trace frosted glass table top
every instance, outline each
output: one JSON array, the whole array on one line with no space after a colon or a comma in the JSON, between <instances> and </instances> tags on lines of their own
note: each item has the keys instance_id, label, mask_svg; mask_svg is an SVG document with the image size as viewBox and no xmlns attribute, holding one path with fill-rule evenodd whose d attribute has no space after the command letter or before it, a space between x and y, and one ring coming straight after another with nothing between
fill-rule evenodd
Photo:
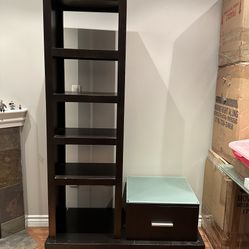
<instances>
[{"instance_id":1,"label":"frosted glass table top","mask_svg":"<svg viewBox=\"0 0 249 249\"><path fill-rule=\"evenodd\" d=\"M126 201L127 203L162 204L191 204L198 205L199 202L195 194L188 183L185 178L181 177L165 177L160 176L156 177L127 177L127 192Z\"/></svg>"},{"instance_id":2,"label":"frosted glass table top","mask_svg":"<svg viewBox=\"0 0 249 249\"><path fill-rule=\"evenodd\" d=\"M228 164L223 164L225 165L221 165L220 164L219 169L224 173L231 179L241 188L248 194L249 194L249 190L244 187L244 178L243 178L239 175L238 175L233 166Z\"/></svg>"}]
</instances>

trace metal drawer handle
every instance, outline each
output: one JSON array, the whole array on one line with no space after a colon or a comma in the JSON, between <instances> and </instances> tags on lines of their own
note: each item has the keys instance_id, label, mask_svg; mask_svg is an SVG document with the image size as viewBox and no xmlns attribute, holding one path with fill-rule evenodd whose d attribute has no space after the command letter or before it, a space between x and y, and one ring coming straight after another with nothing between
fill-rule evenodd
<instances>
[{"instance_id":1,"label":"metal drawer handle","mask_svg":"<svg viewBox=\"0 0 249 249\"><path fill-rule=\"evenodd\" d=\"M174 223L172 222L151 222L151 226L154 227L173 227L174 225Z\"/></svg>"}]
</instances>

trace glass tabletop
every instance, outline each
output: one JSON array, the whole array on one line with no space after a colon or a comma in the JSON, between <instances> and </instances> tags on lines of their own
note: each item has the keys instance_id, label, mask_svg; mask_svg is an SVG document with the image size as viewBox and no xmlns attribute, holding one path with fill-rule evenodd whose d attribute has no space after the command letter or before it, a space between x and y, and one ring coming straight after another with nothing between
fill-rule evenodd
<instances>
[{"instance_id":1,"label":"glass tabletop","mask_svg":"<svg viewBox=\"0 0 249 249\"><path fill-rule=\"evenodd\" d=\"M241 188L248 194L249 194L249 190L244 187L244 177L243 179L240 175L239 176L236 172L233 166L228 164L223 164L225 165L221 165L220 164L219 169L224 173L230 178Z\"/></svg>"},{"instance_id":2,"label":"glass tabletop","mask_svg":"<svg viewBox=\"0 0 249 249\"><path fill-rule=\"evenodd\" d=\"M168 177L163 176L153 177L146 177L143 176L139 177L127 177L127 192L126 203L135 203L158 204L193 204L197 205L199 202L195 194L189 184L184 177Z\"/></svg>"}]
</instances>

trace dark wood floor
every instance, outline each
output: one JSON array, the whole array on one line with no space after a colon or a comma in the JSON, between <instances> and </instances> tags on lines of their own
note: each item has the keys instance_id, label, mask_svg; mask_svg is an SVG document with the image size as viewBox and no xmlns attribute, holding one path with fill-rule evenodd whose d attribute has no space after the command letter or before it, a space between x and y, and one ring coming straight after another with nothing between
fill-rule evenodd
<instances>
[{"instance_id":1,"label":"dark wood floor","mask_svg":"<svg viewBox=\"0 0 249 249\"><path fill-rule=\"evenodd\" d=\"M46 228L28 228L27 230L28 232L33 238L37 243L39 245L34 249L44 249L44 243L48 235L48 229ZM205 245L206 249L212 249L212 247L208 241L208 240L204 232L200 228L200 233L205 243Z\"/></svg>"}]
</instances>

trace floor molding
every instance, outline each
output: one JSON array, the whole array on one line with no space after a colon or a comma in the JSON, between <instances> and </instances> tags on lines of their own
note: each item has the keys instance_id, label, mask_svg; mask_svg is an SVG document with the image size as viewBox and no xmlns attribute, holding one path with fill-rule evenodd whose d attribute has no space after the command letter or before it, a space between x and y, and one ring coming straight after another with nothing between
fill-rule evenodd
<instances>
[{"instance_id":1,"label":"floor molding","mask_svg":"<svg viewBox=\"0 0 249 249\"><path fill-rule=\"evenodd\" d=\"M202 216L200 214L199 216L198 223L198 227L201 227L202 220Z\"/></svg>"},{"instance_id":2,"label":"floor molding","mask_svg":"<svg viewBox=\"0 0 249 249\"><path fill-rule=\"evenodd\" d=\"M26 227L48 227L48 215L26 215L25 217L25 221Z\"/></svg>"}]
</instances>

